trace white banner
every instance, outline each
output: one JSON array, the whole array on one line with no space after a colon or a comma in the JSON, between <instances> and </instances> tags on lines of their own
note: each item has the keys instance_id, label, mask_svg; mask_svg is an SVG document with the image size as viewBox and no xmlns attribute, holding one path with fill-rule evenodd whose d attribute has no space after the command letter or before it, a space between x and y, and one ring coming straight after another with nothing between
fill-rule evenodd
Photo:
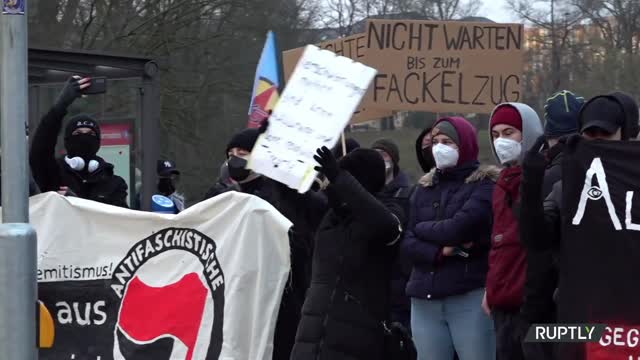
<instances>
[{"instance_id":1,"label":"white banner","mask_svg":"<svg viewBox=\"0 0 640 360\"><path fill-rule=\"evenodd\" d=\"M224 360L272 359L273 337L278 309L290 266L288 233L291 223L265 201L253 196L231 192L191 207L178 215L166 215L122 209L76 198L65 198L51 192L31 198L31 221L38 234L38 267L39 297L54 315L56 335L53 349L40 350L40 359L71 359L96 360L119 359Z\"/></svg>"},{"instance_id":2,"label":"white banner","mask_svg":"<svg viewBox=\"0 0 640 360\"><path fill-rule=\"evenodd\" d=\"M303 193L309 190L317 173L314 168L317 164L313 158L316 149L324 146L333 147L358 106L377 70L326 50L322 50L310 44L305 50L270 118L268 131L259 138L253 149L248 166L256 172L271 178Z\"/></svg>"}]
</instances>

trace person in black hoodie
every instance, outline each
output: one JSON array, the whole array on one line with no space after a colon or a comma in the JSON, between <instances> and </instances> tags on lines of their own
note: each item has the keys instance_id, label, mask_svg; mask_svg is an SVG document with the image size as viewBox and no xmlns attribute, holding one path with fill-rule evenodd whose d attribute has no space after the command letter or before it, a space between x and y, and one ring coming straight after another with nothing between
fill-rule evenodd
<instances>
[{"instance_id":1,"label":"person in black hoodie","mask_svg":"<svg viewBox=\"0 0 640 360\"><path fill-rule=\"evenodd\" d=\"M370 149L357 149L341 159L339 163L328 148L319 149L315 158L319 165L316 169L327 177L330 183L326 190L331 208L322 221L317 233L313 255L312 281L304 305L291 360L384 360L384 331L381 322L389 319L389 280L393 249L401 235L402 210L390 203L387 207L374 196L384 187L385 179L384 160L377 151Z\"/></svg>"},{"instance_id":2,"label":"person in black hoodie","mask_svg":"<svg viewBox=\"0 0 640 360\"><path fill-rule=\"evenodd\" d=\"M523 178L521 190L520 225L520 232L521 240L529 252L559 251L562 243L562 225L568 215L562 207L563 191L562 180L556 182L551 191L545 198L544 190L545 170L548 164L548 160L538 149L545 143L542 136L526 155L523 164ZM565 151L573 149L577 141L590 140L626 141L638 134L638 118L637 105L628 105L629 98L619 92L609 95L596 96L583 105L578 116L580 135L575 134L565 140ZM559 353L559 358L572 358L576 355L564 352L571 349L556 349ZM548 278L548 288L555 287L557 280L553 278ZM523 336L529 324L523 324L520 328ZM559 269L562 275L563 258L561 254ZM538 359L534 356L526 356L527 359ZM560 288L558 297L562 299L562 292ZM631 111L630 107L636 107L635 111ZM538 284L545 279L539 278Z\"/></svg>"},{"instance_id":3,"label":"person in black hoodie","mask_svg":"<svg viewBox=\"0 0 640 360\"><path fill-rule=\"evenodd\" d=\"M289 233L289 240L291 251L291 274L282 299L275 330L273 360L288 360L295 340L296 331L300 318L300 312L309 283L311 270L311 254L316 230L326 211L326 200L313 191L302 194L280 183L245 168L255 144L260 134L266 131L269 122L265 122L260 128L246 129L234 135L226 147L228 174L234 185L228 185L220 181L207 193L207 198L213 197L229 191L236 191L257 196L268 202L294 224Z\"/></svg>"},{"instance_id":4,"label":"person in black hoodie","mask_svg":"<svg viewBox=\"0 0 640 360\"><path fill-rule=\"evenodd\" d=\"M74 76L68 80L53 107L44 115L33 137L29 159L33 176L37 184L43 192L55 191L111 205L122 207L128 207L127 200L128 187L122 178L114 174L114 166L96 155L100 147L100 126L96 120L86 115L79 115L72 118L66 126L64 134L64 143L67 154L61 158L55 158L55 148L58 136L62 126L62 122L68 108L74 100L82 96L82 90L90 86L90 79Z\"/></svg>"},{"instance_id":5,"label":"person in black hoodie","mask_svg":"<svg viewBox=\"0 0 640 360\"><path fill-rule=\"evenodd\" d=\"M425 174L430 172L435 166L435 161L433 157L432 151L431 144L432 139L430 135L433 127L428 127L421 132L417 139L415 144L416 152L417 159L422 169Z\"/></svg>"}]
</instances>

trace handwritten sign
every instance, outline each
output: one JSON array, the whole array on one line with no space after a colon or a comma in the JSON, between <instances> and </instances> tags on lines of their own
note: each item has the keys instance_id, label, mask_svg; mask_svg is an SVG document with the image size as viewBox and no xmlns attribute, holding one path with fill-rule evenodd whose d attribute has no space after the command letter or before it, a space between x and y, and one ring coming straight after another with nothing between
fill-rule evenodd
<instances>
[{"instance_id":1,"label":"handwritten sign","mask_svg":"<svg viewBox=\"0 0 640 360\"><path fill-rule=\"evenodd\" d=\"M488 113L499 103L521 101L521 92L524 46L522 25L485 23L387 20L370 20L367 25L366 46L367 64L379 70L372 85L373 89L364 102L377 108L400 110L465 113Z\"/></svg>"},{"instance_id":2,"label":"handwritten sign","mask_svg":"<svg viewBox=\"0 0 640 360\"><path fill-rule=\"evenodd\" d=\"M368 65L366 53L366 43L367 41L365 32L347 37L322 42L316 45L322 49L334 52L334 53ZM392 111L373 108L370 103L367 103L363 100L355 111L350 123L359 123L387 117L394 115ZM290 77L305 48L297 48L283 52L282 61L285 80ZM369 92L372 90L370 86Z\"/></svg>"},{"instance_id":3,"label":"handwritten sign","mask_svg":"<svg viewBox=\"0 0 640 360\"><path fill-rule=\"evenodd\" d=\"M342 131L350 119L376 73L375 69L309 44L305 50L270 118L270 125L267 132L260 136L252 152L248 167L259 173L271 178L303 193L309 190L316 175L314 168L317 164L313 158L316 149L322 146L331 147L335 145Z\"/></svg>"}]
</instances>

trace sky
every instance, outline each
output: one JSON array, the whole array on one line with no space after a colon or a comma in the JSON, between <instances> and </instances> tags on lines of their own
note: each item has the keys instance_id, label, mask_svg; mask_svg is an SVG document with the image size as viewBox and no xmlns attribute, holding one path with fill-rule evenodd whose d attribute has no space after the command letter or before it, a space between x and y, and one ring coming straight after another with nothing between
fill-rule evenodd
<instances>
[{"instance_id":1,"label":"sky","mask_svg":"<svg viewBox=\"0 0 640 360\"><path fill-rule=\"evenodd\" d=\"M494 21L501 23L518 22L517 17L513 16L513 13L506 9L507 1L505 0L483 0L483 6L480 11L479 15L486 17Z\"/></svg>"}]
</instances>

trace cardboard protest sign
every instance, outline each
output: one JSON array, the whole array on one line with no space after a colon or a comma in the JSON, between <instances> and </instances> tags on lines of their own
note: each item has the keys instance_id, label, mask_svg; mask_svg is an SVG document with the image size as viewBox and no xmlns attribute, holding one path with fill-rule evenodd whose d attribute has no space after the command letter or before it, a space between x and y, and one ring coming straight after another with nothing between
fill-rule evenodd
<instances>
[{"instance_id":1,"label":"cardboard protest sign","mask_svg":"<svg viewBox=\"0 0 640 360\"><path fill-rule=\"evenodd\" d=\"M322 42L316 45L322 49L331 51L339 55L367 65L366 46L366 34L363 33L341 38ZM351 123L358 123L388 117L393 115L393 111L372 108L370 104L365 102L366 96L354 113ZM284 74L285 80L289 78L303 53L304 47L290 50L284 52L282 57ZM372 90L370 86L369 92Z\"/></svg>"},{"instance_id":2,"label":"cardboard protest sign","mask_svg":"<svg viewBox=\"0 0 640 360\"><path fill-rule=\"evenodd\" d=\"M176 215L166 215L119 208L78 198L66 198L52 192L30 198L30 219L38 234L38 296L52 313L55 325L55 339L51 349L39 349L39 359L50 360L69 359L107 360L140 359L211 360L226 359L271 359L276 320L281 299L290 269L290 254L288 233L291 223L268 203L254 196L231 192L195 205Z\"/></svg>"},{"instance_id":3,"label":"cardboard protest sign","mask_svg":"<svg viewBox=\"0 0 640 360\"><path fill-rule=\"evenodd\" d=\"M562 208L562 237L561 242L558 317L558 323L584 323L603 324L608 326L599 342L584 344L561 344L559 359L624 360L640 358L640 288L636 287L638 266L640 255L640 169L632 159L640 158L640 142L592 141L582 140L576 146L575 151L565 150L563 159Z\"/></svg>"},{"instance_id":4,"label":"cardboard protest sign","mask_svg":"<svg viewBox=\"0 0 640 360\"><path fill-rule=\"evenodd\" d=\"M260 136L253 149L248 167L256 172L282 183L303 193L309 190L317 173L313 168L318 165L313 158L317 148L324 146L331 147L336 144L342 132L365 93L375 74L376 70L345 57L340 56L309 44L306 48L270 118L270 124L266 133Z\"/></svg>"},{"instance_id":5,"label":"cardboard protest sign","mask_svg":"<svg viewBox=\"0 0 640 360\"><path fill-rule=\"evenodd\" d=\"M366 42L367 64L379 71L364 102L380 109L465 113L488 113L499 103L521 101L524 41L522 25L485 23L388 20L369 20L367 25Z\"/></svg>"}]
</instances>

